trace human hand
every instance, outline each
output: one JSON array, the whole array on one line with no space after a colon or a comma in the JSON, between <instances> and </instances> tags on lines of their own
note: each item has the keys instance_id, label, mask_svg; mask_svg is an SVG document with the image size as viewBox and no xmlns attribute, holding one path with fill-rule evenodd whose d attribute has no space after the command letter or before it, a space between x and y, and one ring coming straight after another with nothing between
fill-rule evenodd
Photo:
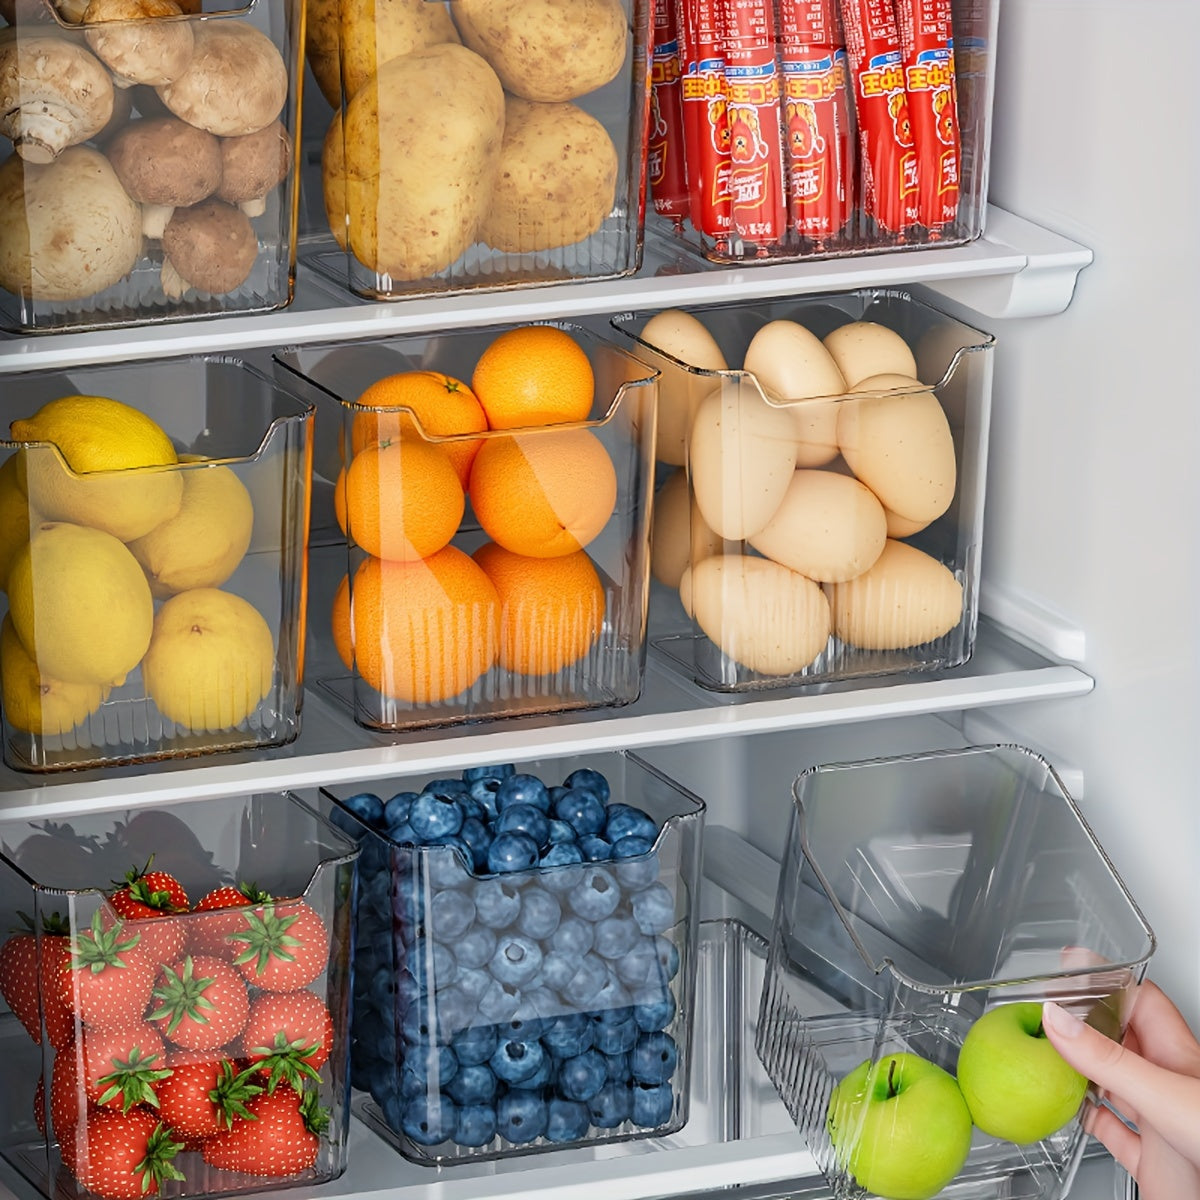
<instances>
[{"instance_id":1,"label":"human hand","mask_svg":"<svg viewBox=\"0 0 1200 1200\"><path fill-rule=\"evenodd\" d=\"M1063 1058L1098 1087L1103 1099L1137 1127L1132 1129L1105 1105L1090 1105L1083 1122L1085 1129L1105 1145L1119 1163L1138 1181L1140 1200L1200 1200L1200 1043L1174 1004L1154 983L1142 983L1122 1044L1115 1042L1050 1001L1043 1006L1043 1029Z\"/></svg>"}]
</instances>

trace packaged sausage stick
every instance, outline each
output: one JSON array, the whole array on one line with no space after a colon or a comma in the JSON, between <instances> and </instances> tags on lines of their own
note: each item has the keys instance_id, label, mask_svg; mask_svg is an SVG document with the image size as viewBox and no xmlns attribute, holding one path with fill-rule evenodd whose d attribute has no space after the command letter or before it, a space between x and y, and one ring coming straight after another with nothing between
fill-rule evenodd
<instances>
[{"instance_id":1,"label":"packaged sausage stick","mask_svg":"<svg viewBox=\"0 0 1200 1200\"><path fill-rule=\"evenodd\" d=\"M647 176L655 212L680 224L688 215L687 179L684 156L681 71L675 0L655 0L651 74L651 114L647 150Z\"/></svg>"}]
</instances>

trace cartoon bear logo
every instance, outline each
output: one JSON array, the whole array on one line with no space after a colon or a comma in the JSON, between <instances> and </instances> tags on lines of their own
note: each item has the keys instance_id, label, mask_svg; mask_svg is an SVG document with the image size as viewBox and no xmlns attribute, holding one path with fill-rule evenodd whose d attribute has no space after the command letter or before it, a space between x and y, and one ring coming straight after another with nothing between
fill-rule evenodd
<instances>
[{"instance_id":1,"label":"cartoon bear logo","mask_svg":"<svg viewBox=\"0 0 1200 1200\"><path fill-rule=\"evenodd\" d=\"M790 99L785 102L785 116L787 124L787 136L790 153L793 160L800 160L822 155L825 150L825 140L818 131L815 109L810 101Z\"/></svg>"},{"instance_id":2,"label":"cartoon bear logo","mask_svg":"<svg viewBox=\"0 0 1200 1200\"><path fill-rule=\"evenodd\" d=\"M895 138L898 144L904 147L913 147L913 130L905 92L900 91L891 94L888 101L888 110L892 120L894 128Z\"/></svg>"},{"instance_id":3,"label":"cartoon bear logo","mask_svg":"<svg viewBox=\"0 0 1200 1200\"><path fill-rule=\"evenodd\" d=\"M766 157L768 151L762 135L757 111L753 108L739 105L729 113L730 145L730 157L733 162L742 164L751 163L761 157Z\"/></svg>"},{"instance_id":4,"label":"cartoon bear logo","mask_svg":"<svg viewBox=\"0 0 1200 1200\"><path fill-rule=\"evenodd\" d=\"M953 100L953 94L949 88L942 88L935 92L933 98L933 109L936 119L935 128L939 140L946 145L953 145L955 140L956 117Z\"/></svg>"},{"instance_id":5,"label":"cartoon bear logo","mask_svg":"<svg viewBox=\"0 0 1200 1200\"><path fill-rule=\"evenodd\" d=\"M726 101L722 96L708 100L708 118L711 138L714 148L723 156L728 155L730 148L730 133Z\"/></svg>"}]
</instances>

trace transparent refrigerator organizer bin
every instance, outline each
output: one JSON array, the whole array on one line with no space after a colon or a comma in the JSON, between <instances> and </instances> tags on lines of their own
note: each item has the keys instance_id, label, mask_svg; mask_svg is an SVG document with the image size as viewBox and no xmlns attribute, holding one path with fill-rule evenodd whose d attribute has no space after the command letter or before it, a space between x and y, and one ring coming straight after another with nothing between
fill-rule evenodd
<instances>
[{"instance_id":1,"label":"transparent refrigerator organizer bin","mask_svg":"<svg viewBox=\"0 0 1200 1200\"><path fill-rule=\"evenodd\" d=\"M543 845L541 863L514 871L481 860L474 841L413 845L393 823L385 833L362 817L362 794L343 787L320 793L336 825L353 831L362 846L355 952L356 982L350 1058L355 1113L416 1164L449 1165L670 1135L688 1121L689 1067L694 1045L693 1030L703 802L634 754L619 752L516 765L514 778L525 788L533 775L549 789L592 788L577 772L600 772L612 790L602 809L627 822L619 806L631 806L658 828L652 842L611 861L557 856L558 843ZM421 795L454 796L461 779L393 779L370 793L385 803L419 804ZM516 827L493 815L483 821L497 839ZM552 817L561 794L551 793Z\"/></svg>"},{"instance_id":2,"label":"transparent refrigerator organizer bin","mask_svg":"<svg viewBox=\"0 0 1200 1200\"><path fill-rule=\"evenodd\" d=\"M2 439L5 503L15 538L8 570L28 548L28 605L6 604L3 719L5 763L25 772L103 766L286 744L299 734L313 408L258 369L234 356L208 355L152 362L16 374L6 387L2 423L30 418L47 403L70 397L117 399L154 421L171 442L179 461L166 466L74 473L56 444ZM122 676L103 685L92 675L86 633L78 623L103 612L108 626L96 644L115 639L116 614L129 615L129 652L116 664ZM77 557L64 565L39 538L48 532L57 539L75 538ZM176 668L167 670L169 639L175 620L163 611L192 617L176 633ZM97 605L96 597L116 576L122 587ZM55 595L75 598L66 614L55 603ZM78 550L85 537L93 558Z\"/></svg>"},{"instance_id":3,"label":"transparent refrigerator organizer bin","mask_svg":"<svg viewBox=\"0 0 1200 1200\"><path fill-rule=\"evenodd\" d=\"M854 1177L856 1139L873 1137L854 1108L840 1146L828 1123L838 1083L862 1063L882 1063L894 1054L916 1055L954 1075L964 1041L980 1019L1015 1004L1054 1000L1112 1037L1120 1038L1155 944L1152 932L1049 762L1021 746L999 744L810 768L797 778L757 1037L759 1054L838 1200L872 1196ZM998 1117L976 1070L960 1084L972 1117L972 1138L961 1167L935 1191L953 1200L1061 1200L1071 1185L1088 1141L1075 1113L1047 1119L1053 1128L1012 1125L1010 1114Z\"/></svg>"}]
</instances>

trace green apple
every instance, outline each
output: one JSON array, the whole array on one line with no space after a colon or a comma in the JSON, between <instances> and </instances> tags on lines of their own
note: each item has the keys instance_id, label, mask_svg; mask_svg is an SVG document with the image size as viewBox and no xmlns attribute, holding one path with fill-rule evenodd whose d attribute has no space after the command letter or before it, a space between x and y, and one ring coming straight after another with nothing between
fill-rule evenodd
<instances>
[{"instance_id":1,"label":"green apple","mask_svg":"<svg viewBox=\"0 0 1200 1200\"><path fill-rule=\"evenodd\" d=\"M849 1072L833 1090L825 1122L839 1165L863 1188L889 1200L929 1200L959 1173L969 1153L972 1135L971 1115L953 1077L934 1063L911 1053L895 1053L876 1060L868 1059Z\"/></svg>"},{"instance_id":2,"label":"green apple","mask_svg":"<svg viewBox=\"0 0 1200 1200\"><path fill-rule=\"evenodd\" d=\"M976 1125L987 1134L1019 1144L1034 1143L1058 1131L1077 1114L1089 1082L1062 1059L1042 1029L1042 1005L1037 1002L1015 1002L994 1007L978 1018L967 1032L957 1062L957 1081Z\"/></svg>"}]
</instances>

